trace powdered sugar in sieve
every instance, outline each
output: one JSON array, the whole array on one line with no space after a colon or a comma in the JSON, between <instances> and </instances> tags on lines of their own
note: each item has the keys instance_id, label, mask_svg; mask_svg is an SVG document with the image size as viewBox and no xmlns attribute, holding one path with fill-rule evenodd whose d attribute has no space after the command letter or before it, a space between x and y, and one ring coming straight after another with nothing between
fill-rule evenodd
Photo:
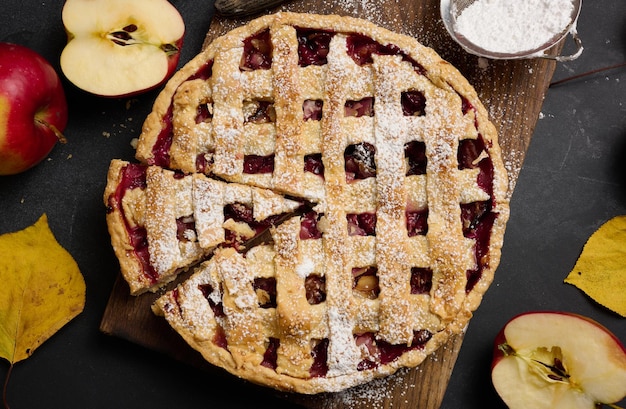
<instances>
[{"instance_id":1,"label":"powdered sugar in sieve","mask_svg":"<svg viewBox=\"0 0 626 409\"><path fill-rule=\"evenodd\" d=\"M552 58L560 61L573 60L581 54L583 49L576 32L576 22L580 11L582 0L441 0L441 14L444 24L451 35L466 51L479 56L496 59L510 59L539 57ZM551 56L544 53L570 33L578 46L576 52L568 56Z\"/></svg>"}]
</instances>

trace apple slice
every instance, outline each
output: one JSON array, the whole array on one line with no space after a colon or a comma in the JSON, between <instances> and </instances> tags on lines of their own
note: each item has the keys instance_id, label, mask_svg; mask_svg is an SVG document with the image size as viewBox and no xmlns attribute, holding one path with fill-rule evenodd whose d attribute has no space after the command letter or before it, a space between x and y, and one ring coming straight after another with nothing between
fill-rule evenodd
<instances>
[{"instance_id":1,"label":"apple slice","mask_svg":"<svg viewBox=\"0 0 626 409\"><path fill-rule=\"evenodd\" d=\"M620 401L626 394L626 350L619 340L606 328L589 318L566 312L541 312L523 313L511 319L496 337L492 367L492 382L497 392L510 409L593 409L602 403L608 404Z\"/></svg>"},{"instance_id":2,"label":"apple slice","mask_svg":"<svg viewBox=\"0 0 626 409\"><path fill-rule=\"evenodd\" d=\"M176 8L166 0L67 0L63 8L62 15L63 23L68 35L68 41L61 55L60 63L61 68L67 79L79 88L96 95L110 97L130 96L153 89L167 80L175 70L179 60L185 29L184 21Z\"/></svg>"}]
</instances>

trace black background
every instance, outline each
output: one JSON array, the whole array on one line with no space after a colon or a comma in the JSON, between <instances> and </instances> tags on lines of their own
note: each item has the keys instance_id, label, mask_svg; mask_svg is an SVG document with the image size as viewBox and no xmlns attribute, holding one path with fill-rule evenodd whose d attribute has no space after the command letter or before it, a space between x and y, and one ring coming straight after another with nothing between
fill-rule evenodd
<instances>
[{"instance_id":1,"label":"black background","mask_svg":"<svg viewBox=\"0 0 626 409\"><path fill-rule=\"evenodd\" d=\"M88 95L65 83L70 116L65 134L70 142L55 147L47 160L21 175L0 177L0 234L30 227L44 212L58 241L74 256L88 284L85 311L37 349L32 357L15 365L6 395L12 409L47 407L62 408L276 408L293 406L226 375L200 371L133 344L100 333L98 327L119 267L110 247L102 198L108 166L112 158L133 160L132 138L136 138L159 90L127 99L106 99ZM591 316L626 341L626 320L591 301L578 289L562 282L574 265L586 240L600 225L614 216L626 214L626 68L618 68L574 80L549 89L513 198L501 264L492 285L471 322L442 405L443 409L504 407L493 390L489 376L492 341L505 322L518 313L535 310L564 310ZM626 54L626 2L622 0L586 0L577 26L586 50L577 61L558 64L554 80L623 62ZM39 52L58 69L58 59L66 40L61 20L62 1L26 0L18 2L4 2L0 27L0 40L25 45ZM213 1L172 0L185 20L187 30L180 66L199 52L213 14ZM4 378L10 364L0 361L0 378ZM224 391L234 387L237 393Z\"/></svg>"}]
</instances>

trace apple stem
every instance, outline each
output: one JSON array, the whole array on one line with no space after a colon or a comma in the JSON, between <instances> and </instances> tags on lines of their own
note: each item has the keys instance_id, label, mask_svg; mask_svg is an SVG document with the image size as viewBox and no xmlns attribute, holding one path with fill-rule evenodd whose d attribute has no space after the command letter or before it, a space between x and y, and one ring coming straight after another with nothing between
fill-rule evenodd
<instances>
[{"instance_id":1,"label":"apple stem","mask_svg":"<svg viewBox=\"0 0 626 409\"><path fill-rule=\"evenodd\" d=\"M56 136L60 143L65 143L68 141L67 140L63 134L52 124L51 124L44 120L39 118L36 119L37 122L51 130Z\"/></svg>"},{"instance_id":2,"label":"apple stem","mask_svg":"<svg viewBox=\"0 0 626 409\"><path fill-rule=\"evenodd\" d=\"M606 404L606 406L607 406L614 409L624 409L621 407L616 405L610 404Z\"/></svg>"}]
</instances>

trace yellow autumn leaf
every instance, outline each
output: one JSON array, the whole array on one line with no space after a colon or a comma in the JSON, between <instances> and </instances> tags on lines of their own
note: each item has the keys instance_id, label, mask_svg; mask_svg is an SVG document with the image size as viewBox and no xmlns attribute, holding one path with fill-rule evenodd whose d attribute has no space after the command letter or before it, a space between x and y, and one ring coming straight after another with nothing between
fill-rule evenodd
<instances>
[{"instance_id":1,"label":"yellow autumn leaf","mask_svg":"<svg viewBox=\"0 0 626 409\"><path fill-rule=\"evenodd\" d=\"M626 215L615 217L604 224L595 232L591 236L585 245L581 254L574 267L564 281L577 287L600 304L626 318Z\"/></svg>"},{"instance_id":2,"label":"yellow autumn leaf","mask_svg":"<svg viewBox=\"0 0 626 409\"><path fill-rule=\"evenodd\" d=\"M85 282L76 262L68 252L58 243L49 227L45 213L35 224L19 232L9 233L0 236L0 357L6 358L11 364L30 357L33 351L83 310L85 301Z\"/></svg>"}]
</instances>

